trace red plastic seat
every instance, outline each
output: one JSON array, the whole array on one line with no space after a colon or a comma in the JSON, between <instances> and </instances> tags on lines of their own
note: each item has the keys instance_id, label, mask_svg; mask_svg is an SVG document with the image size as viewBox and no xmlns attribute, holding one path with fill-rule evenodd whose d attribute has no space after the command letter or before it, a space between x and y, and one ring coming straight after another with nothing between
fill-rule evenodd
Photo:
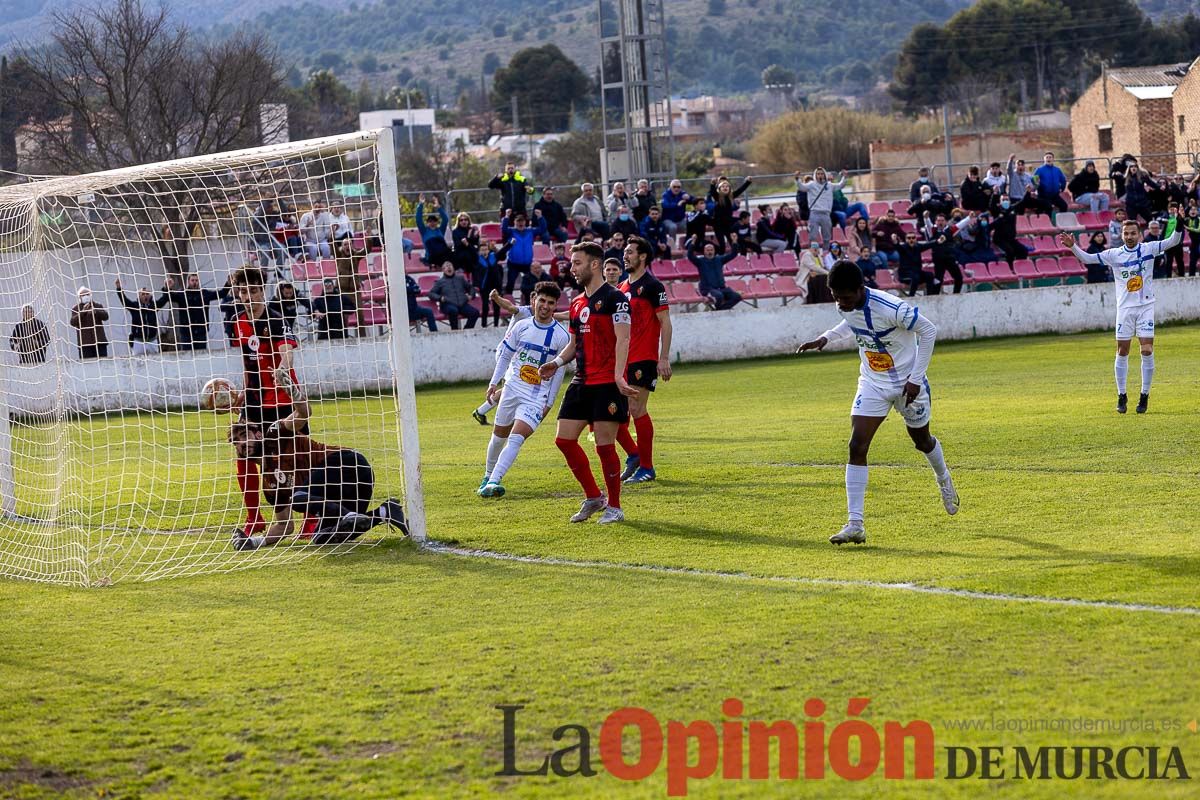
<instances>
[{"instance_id":1,"label":"red plastic seat","mask_svg":"<svg viewBox=\"0 0 1200 800\"><path fill-rule=\"evenodd\" d=\"M1107 224L1100 221L1100 217L1098 212L1085 211L1077 213L1077 218L1080 224L1088 231L1104 230Z\"/></svg>"},{"instance_id":2,"label":"red plastic seat","mask_svg":"<svg viewBox=\"0 0 1200 800\"><path fill-rule=\"evenodd\" d=\"M676 281L670 285L670 289L671 299L676 303L685 305L704 303L703 298L699 293L697 284Z\"/></svg>"},{"instance_id":3,"label":"red plastic seat","mask_svg":"<svg viewBox=\"0 0 1200 800\"><path fill-rule=\"evenodd\" d=\"M1064 273L1059 264L1059 259L1052 257L1042 257L1034 260L1034 265L1040 276L1056 278L1063 277Z\"/></svg>"},{"instance_id":4,"label":"red plastic seat","mask_svg":"<svg viewBox=\"0 0 1200 800\"><path fill-rule=\"evenodd\" d=\"M775 263L769 255L764 254L762 255L751 255L749 258L749 263L751 270L750 274L763 275L774 274L780 272Z\"/></svg>"},{"instance_id":5,"label":"red plastic seat","mask_svg":"<svg viewBox=\"0 0 1200 800\"><path fill-rule=\"evenodd\" d=\"M791 251L785 251L780 253L775 254L772 258L776 271L781 274L790 275L795 275L798 271L798 261L795 253Z\"/></svg>"},{"instance_id":6,"label":"red plastic seat","mask_svg":"<svg viewBox=\"0 0 1200 800\"><path fill-rule=\"evenodd\" d=\"M675 263L671 261L657 261L652 264L651 269L652 274L662 282L666 282L674 279L678 277L678 270Z\"/></svg>"},{"instance_id":7,"label":"red plastic seat","mask_svg":"<svg viewBox=\"0 0 1200 800\"><path fill-rule=\"evenodd\" d=\"M1032 280L1039 277L1038 273L1032 260L1028 259L1020 259L1013 262L1013 271L1017 277L1023 280Z\"/></svg>"},{"instance_id":8,"label":"red plastic seat","mask_svg":"<svg viewBox=\"0 0 1200 800\"><path fill-rule=\"evenodd\" d=\"M748 259L744 257L738 257L726 264L724 268L724 272L727 276L731 275L738 276L747 276L755 274L756 270Z\"/></svg>"},{"instance_id":9,"label":"red plastic seat","mask_svg":"<svg viewBox=\"0 0 1200 800\"><path fill-rule=\"evenodd\" d=\"M899 289L903 286L892 271L888 269L878 269L875 275L875 279L876 283L881 290L888 290Z\"/></svg>"},{"instance_id":10,"label":"red plastic seat","mask_svg":"<svg viewBox=\"0 0 1200 800\"><path fill-rule=\"evenodd\" d=\"M799 286L793 276L789 275L782 275L774 279L773 288L779 297L788 298L801 296L804 292Z\"/></svg>"},{"instance_id":11,"label":"red plastic seat","mask_svg":"<svg viewBox=\"0 0 1200 800\"><path fill-rule=\"evenodd\" d=\"M429 273L427 274L419 275L416 279L419 288L422 294L428 294L435 282L441 277L440 273Z\"/></svg>"},{"instance_id":12,"label":"red plastic seat","mask_svg":"<svg viewBox=\"0 0 1200 800\"><path fill-rule=\"evenodd\" d=\"M772 282L769 278L756 278L750 281L750 288L751 296L755 298L772 298L781 296L780 292L776 289Z\"/></svg>"},{"instance_id":13,"label":"red plastic seat","mask_svg":"<svg viewBox=\"0 0 1200 800\"><path fill-rule=\"evenodd\" d=\"M500 223L490 223L484 223L479 226L481 238L498 241L501 236L501 227Z\"/></svg>"},{"instance_id":14,"label":"red plastic seat","mask_svg":"<svg viewBox=\"0 0 1200 800\"><path fill-rule=\"evenodd\" d=\"M1087 268L1073 256L1066 256L1058 258L1058 265L1061 272L1064 277L1087 275Z\"/></svg>"},{"instance_id":15,"label":"red plastic seat","mask_svg":"<svg viewBox=\"0 0 1200 800\"><path fill-rule=\"evenodd\" d=\"M688 260L682 259L675 261L676 277L685 280L698 280L699 276L698 268Z\"/></svg>"},{"instance_id":16,"label":"red plastic seat","mask_svg":"<svg viewBox=\"0 0 1200 800\"><path fill-rule=\"evenodd\" d=\"M1052 234L1056 233L1058 229L1051 220L1049 216L1044 214L1037 214L1032 217L1031 224L1031 232L1039 235Z\"/></svg>"},{"instance_id":17,"label":"red plastic seat","mask_svg":"<svg viewBox=\"0 0 1200 800\"><path fill-rule=\"evenodd\" d=\"M889 202L883 201L875 201L868 204L868 213L871 218L874 219L885 216L891 205Z\"/></svg>"}]
</instances>

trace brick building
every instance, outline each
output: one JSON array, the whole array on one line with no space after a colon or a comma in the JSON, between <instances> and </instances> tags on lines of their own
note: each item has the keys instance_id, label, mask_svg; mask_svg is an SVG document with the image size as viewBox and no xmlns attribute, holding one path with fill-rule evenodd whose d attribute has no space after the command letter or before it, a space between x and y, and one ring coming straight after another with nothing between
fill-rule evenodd
<instances>
[{"instance_id":1,"label":"brick building","mask_svg":"<svg viewBox=\"0 0 1200 800\"><path fill-rule=\"evenodd\" d=\"M1107 70L1084 93L1071 108L1071 127L1075 156L1111 159L1126 153L1137 155L1144 167L1157 172L1193 172L1192 153L1200 154L1200 69L1197 60L1187 63Z\"/></svg>"}]
</instances>

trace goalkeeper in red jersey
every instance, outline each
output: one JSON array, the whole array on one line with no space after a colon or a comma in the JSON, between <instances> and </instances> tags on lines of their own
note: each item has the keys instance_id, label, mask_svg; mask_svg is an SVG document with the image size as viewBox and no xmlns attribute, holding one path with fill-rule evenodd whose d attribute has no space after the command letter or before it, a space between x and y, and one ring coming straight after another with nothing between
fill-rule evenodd
<instances>
[{"instance_id":1,"label":"goalkeeper in red jersey","mask_svg":"<svg viewBox=\"0 0 1200 800\"><path fill-rule=\"evenodd\" d=\"M242 353L244 390L241 396L239 421L258 430L247 435L260 439L265 428L300 411L299 417L306 421L308 417L307 405L302 398L295 397L297 380L292 366L297 342L281 313L268 308L262 271L248 266L236 270L231 276L231 285L238 312L233 324L233 342ZM261 533L266 525L260 510L261 483L258 460L250 455L246 447L239 444L230 433L237 452L236 473L247 515L246 521L234 536L248 537Z\"/></svg>"}]
</instances>

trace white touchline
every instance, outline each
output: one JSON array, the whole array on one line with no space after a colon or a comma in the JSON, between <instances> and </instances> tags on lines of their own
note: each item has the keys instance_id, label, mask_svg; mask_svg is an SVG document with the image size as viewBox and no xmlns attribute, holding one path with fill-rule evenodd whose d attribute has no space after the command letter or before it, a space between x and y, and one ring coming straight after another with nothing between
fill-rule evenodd
<instances>
[{"instance_id":1,"label":"white touchline","mask_svg":"<svg viewBox=\"0 0 1200 800\"><path fill-rule=\"evenodd\" d=\"M746 573L730 572L674 567L521 555L477 549L461 548L429 542L422 548L431 552L456 556L543 565L579 568L596 568L758 582L786 583L799 585L877 589L1002 602L1029 603L1114 611L1200 616L1200 607L1176 606L996 593L942 587L903 582L883 582L863 580L785 576L759 576Z\"/></svg>"}]
</instances>

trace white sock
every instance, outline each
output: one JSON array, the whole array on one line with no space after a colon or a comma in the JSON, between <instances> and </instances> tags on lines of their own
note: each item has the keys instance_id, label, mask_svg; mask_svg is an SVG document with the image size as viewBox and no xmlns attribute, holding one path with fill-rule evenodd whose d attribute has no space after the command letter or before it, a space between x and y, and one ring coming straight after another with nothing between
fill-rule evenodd
<instances>
[{"instance_id":1,"label":"white sock","mask_svg":"<svg viewBox=\"0 0 1200 800\"><path fill-rule=\"evenodd\" d=\"M506 444L490 474L489 482L499 483L515 461L523 444L527 439L523 436L512 432L507 440Z\"/></svg>"},{"instance_id":2,"label":"white sock","mask_svg":"<svg viewBox=\"0 0 1200 800\"><path fill-rule=\"evenodd\" d=\"M934 449L925 455L939 482L944 481L949 475L940 441L935 439L935 445Z\"/></svg>"},{"instance_id":3,"label":"white sock","mask_svg":"<svg viewBox=\"0 0 1200 800\"><path fill-rule=\"evenodd\" d=\"M1154 357L1153 353L1141 356L1141 394L1147 394L1150 392L1155 366Z\"/></svg>"},{"instance_id":4,"label":"white sock","mask_svg":"<svg viewBox=\"0 0 1200 800\"><path fill-rule=\"evenodd\" d=\"M1117 355L1115 359L1115 375L1118 394L1126 394L1126 385L1128 370L1128 356Z\"/></svg>"},{"instance_id":5,"label":"white sock","mask_svg":"<svg viewBox=\"0 0 1200 800\"><path fill-rule=\"evenodd\" d=\"M490 401L485 400L484 403L477 407L476 412L480 414L485 414L495 407L495 404Z\"/></svg>"},{"instance_id":6,"label":"white sock","mask_svg":"<svg viewBox=\"0 0 1200 800\"><path fill-rule=\"evenodd\" d=\"M865 493L868 480L868 467L847 464L845 474L845 480L848 508L848 517L850 521L862 522Z\"/></svg>"},{"instance_id":7,"label":"white sock","mask_svg":"<svg viewBox=\"0 0 1200 800\"><path fill-rule=\"evenodd\" d=\"M495 467L500 454L507 442L507 438L501 438L493 433L488 446L485 465L485 476L490 475Z\"/></svg>"}]
</instances>

